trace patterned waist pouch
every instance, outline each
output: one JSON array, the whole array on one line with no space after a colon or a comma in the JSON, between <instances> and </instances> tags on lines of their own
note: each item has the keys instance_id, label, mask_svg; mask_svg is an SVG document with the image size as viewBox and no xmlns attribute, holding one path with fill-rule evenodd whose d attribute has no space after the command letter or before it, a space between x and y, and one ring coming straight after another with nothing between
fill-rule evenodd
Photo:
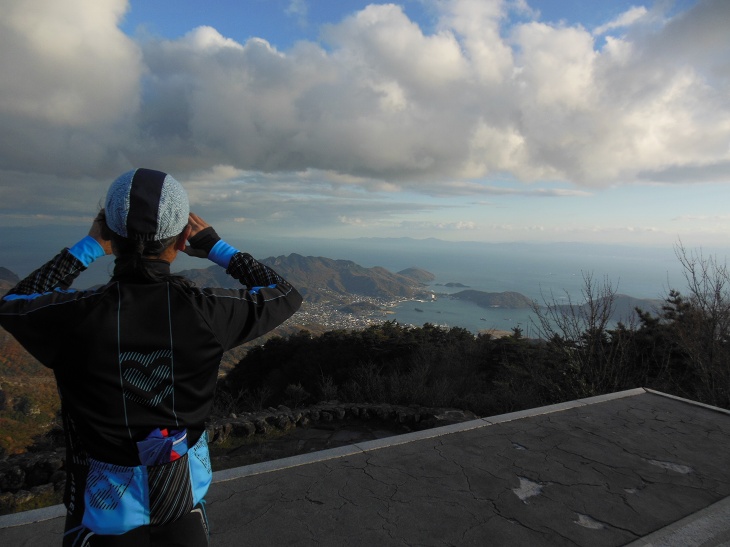
<instances>
[{"instance_id":1,"label":"patterned waist pouch","mask_svg":"<svg viewBox=\"0 0 730 547\"><path fill-rule=\"evenodd\" d=\"M190 512L194 506L204 498L212 479L212 474L206 432L191 448L187 448L185 431L173 433L170 444L172 451L166 448L161 451L165 456L150 461L167 461L158 465L142 465L131 467L109 464L91 458L84 495L85 505L82 524L96 533L106 535L118 535L143 525L163 525L174 521ZM171 459L171 452L175 453Z\"/></svg>"}]
</instances>

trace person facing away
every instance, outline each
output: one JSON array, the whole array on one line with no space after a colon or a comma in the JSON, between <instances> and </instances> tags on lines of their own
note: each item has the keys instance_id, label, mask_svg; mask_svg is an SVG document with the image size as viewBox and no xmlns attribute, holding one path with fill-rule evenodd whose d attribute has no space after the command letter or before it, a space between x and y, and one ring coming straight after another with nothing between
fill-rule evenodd
<instances>
[{"instance_id":1,"label":"person facing away","mask_svg":"<svg viewBox=\"0 0 730 547\"><path fill-rule=\"evenodd\" d=\"M188 197L180 183L167 173L137 168L118 177L109 188L104 207L94 221L88 235L19 282L0 301L0 324L43 364L53 370L60 395L66 446L66 487L64 497L67 513L63 546L135 545L207 545L209 536L203 501L212 477L205 424L212 405L218 369L223 352L270 331L295 313L301 304L301 295L273 270L224 242L204 220L189 211ZM185 278L170 274L170 266L180 251L217 263L244 286L237 289L197 288ZM96 259L112 252L116 257L113 275L107 285L87 290L70 290L73 280Z\"/></svg>"}]
</instances>

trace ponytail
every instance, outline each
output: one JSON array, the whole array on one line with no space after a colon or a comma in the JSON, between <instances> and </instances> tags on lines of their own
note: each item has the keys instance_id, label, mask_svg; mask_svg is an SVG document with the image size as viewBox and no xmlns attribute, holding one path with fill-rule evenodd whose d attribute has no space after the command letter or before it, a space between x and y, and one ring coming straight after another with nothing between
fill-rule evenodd
<instances>
[{"instance_id":1,"label":"ponytail","mask_svg":"<svg viewBox=\"0 0 730 547\"><path fill-rule=\"evenodd\" d=\"M175 236L158 241L144 241L125 238L109 230L113 248L117 257L115 271L115 276L132 277L151 282L159 282L166 281L185 286L192 286L193 283L181 276L169 274L161 275L149 266L148 260L152 257L159 257L170 245L174 244L178 236Z\"/></svg>"}]
</instances>

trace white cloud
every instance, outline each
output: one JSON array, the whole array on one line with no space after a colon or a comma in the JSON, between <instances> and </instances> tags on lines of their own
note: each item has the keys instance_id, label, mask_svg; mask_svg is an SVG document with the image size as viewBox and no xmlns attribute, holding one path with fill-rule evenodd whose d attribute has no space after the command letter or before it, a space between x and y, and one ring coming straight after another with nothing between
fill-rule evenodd
<instances>
[{"instance_id":1,"label":"white cloud","mask_svg":"<svg viewBox=\"0 0 730 547\"><path fill-rule=\"evenodd\" d=\"M357 226L361 227L366 226L367 223L361 218L354 218L342 215L338 217L340 223L353 226Z\"/></svg>"},{"instance_id":2,"label":"white cloud","mask_svg":"<svg viewBox=\"0 0 730 547\"><path fill-rule=\"evenodd\" d=\"M649 12L644 6L632 6L631 8L612 21L598 27L593 30L593 35L601 35L615 29L628 27L637 23L646 18Z\"/></svg>"},{"instance_id":3,"label":"white cloud","mask_svg":"<svg viewBox=\"0 0 730 547\"><path fill-rule=\"evenodd\" d=\"M119 165L115 149L124 146L133 136L133 117L137 111L143 63L138 46L117 28L126 8L125 0L100 0L92 3L76 0L60 3L37 0L4 0L0 20L0 72L4 75L0 80L0 124L3 128L0 144L0 168L52 173L97 172L107 163Z\"/></svg>"},{"instance_id":4,"label":"white cloud","mask_svg":"<svg viewBox=\"0 0 730 547\"><path fill-rule=\"evenodd\" d=\"M290 0L289 4L285 11L286 14L291 15L305 16L308 12L308 5L306 0Z\"/></svg>"},{"instance_id":5,"label":"white cloud","mask_svg":"<svg viewBox=\"0 0 730 547\"><path fill-rule=\"evenodd\" d=\"M240 209L228 216L253 220L314 213L338 221L325 207L346 200L341 217L372 222L383 203L378 194L404 191L443 196L515 193L497 188L490 179L507 177L515 181L556 181L584 188L647 181L730 180L730 42L727 37L730 1L703 0L673 19L656 18L639 5L590 32L581 26L549 25L537 19L513 24L509 13L538 17L528 0L438 0L436 31L425 31L395 4L372 4L323 30L326 43L302 42L282 52L260 37L240 44L211 27L198 27L176 41L146 37L136 43L117 28L128 6L124 0L70 1L58 5L38 0L5 0L0 25L0 70L11 77L0 78L0 186L4 210L36 202L38 208L89 202L79 187L95 193L121 171L137 164L169 171L189 185L192 198L203 207ZM587 190L527 188L526 195L570 196ZM301 14L307 3L291 2L290 11ZM626 32L597 41L596 36L616 29ZM26 187L7 189L21 179ZM266 195L285 196L280 203ZM637 24L652 16L652 25Z\"/></svg>"}]
</instances>

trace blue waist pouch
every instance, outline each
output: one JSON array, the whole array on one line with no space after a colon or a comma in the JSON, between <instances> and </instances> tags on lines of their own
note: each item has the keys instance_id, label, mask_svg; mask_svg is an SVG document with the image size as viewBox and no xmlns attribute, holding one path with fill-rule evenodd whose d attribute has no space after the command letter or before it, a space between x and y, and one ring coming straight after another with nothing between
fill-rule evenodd
<instances>
[{"instance_id":1,"label":"blue waist pouch","mask_svg":"<svg viewBox=\"0 0 730 547\"><path fill-rule=\"evenodd\" d=\"M155 445L159 450L145 451L151 462L167 458L165 463L155 465L123 466L110 464L90 458L84 498L85 505L82 524L96 533L106 535L118 535L144 525L161 525L175 521L191 511L194 506L204 498L212 479L206 432L188 451L185 430L166 437L161 433L161 439L155 439L149 446Z\"/></svg>"}]
</instances>

